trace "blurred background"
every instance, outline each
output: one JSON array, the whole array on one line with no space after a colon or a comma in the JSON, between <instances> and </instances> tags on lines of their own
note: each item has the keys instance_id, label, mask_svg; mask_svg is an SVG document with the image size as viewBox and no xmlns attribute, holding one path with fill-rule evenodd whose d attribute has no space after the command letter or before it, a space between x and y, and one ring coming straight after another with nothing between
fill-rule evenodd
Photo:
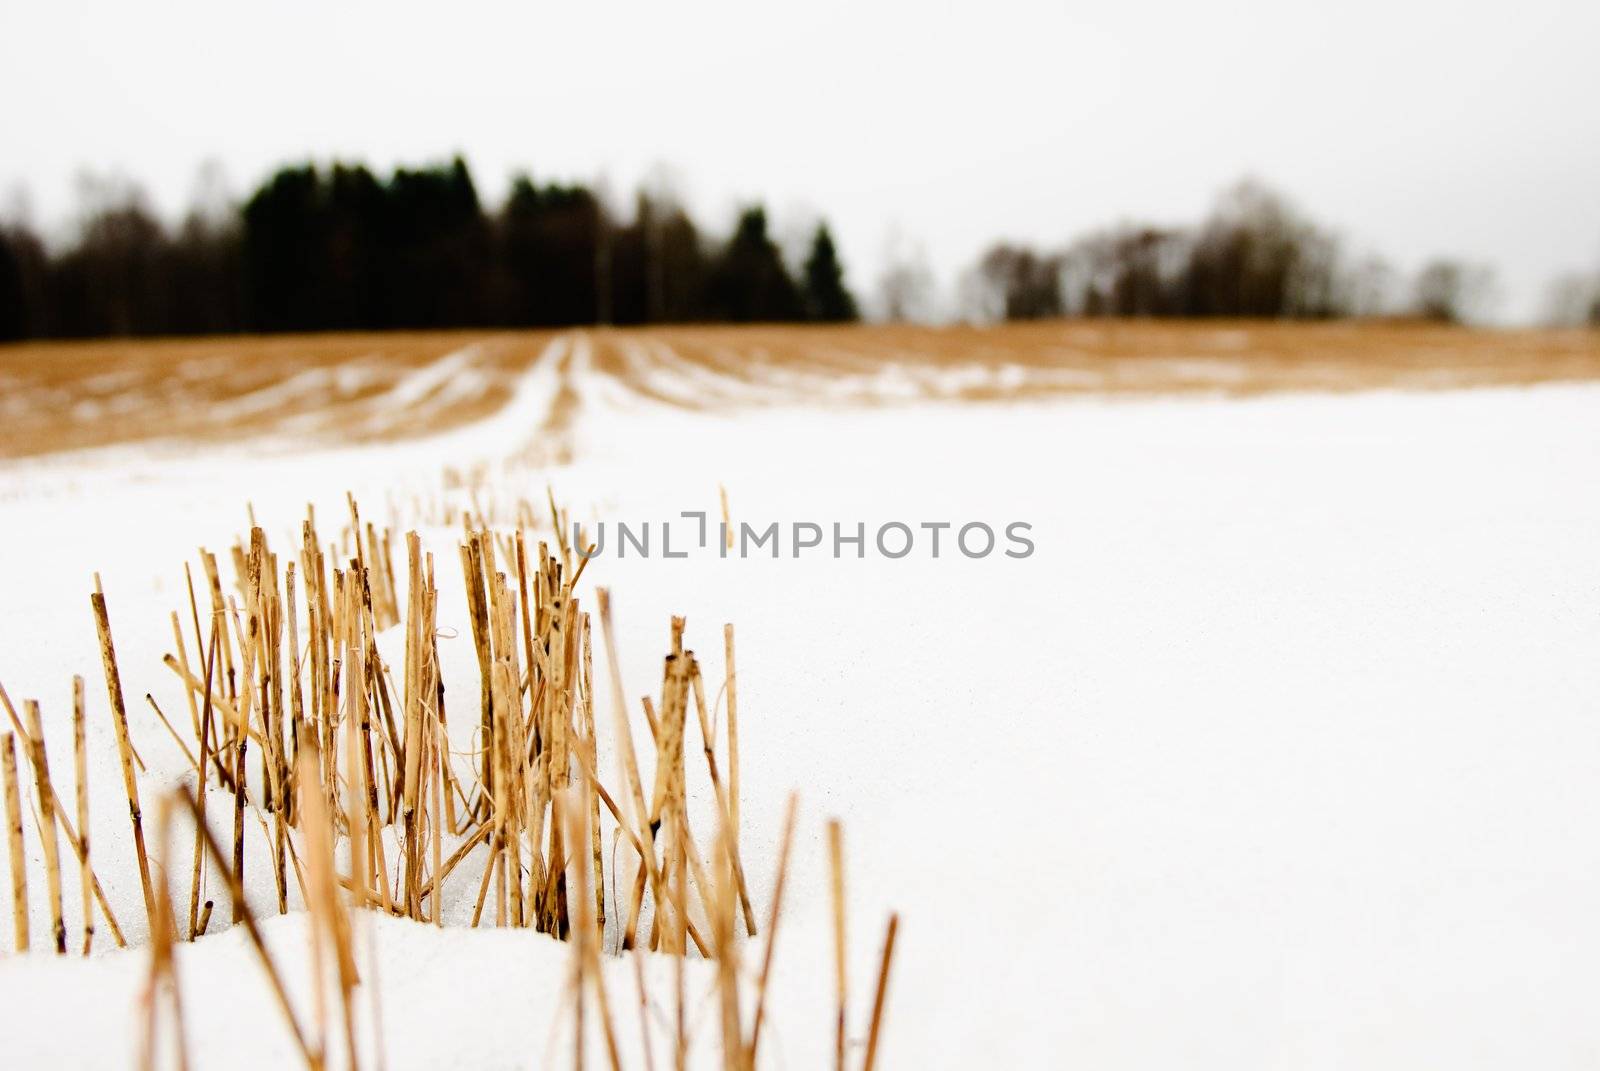
<instances>
[{"instance_id":1,"label":"blurred background","mask_svg":"<svg viewBox=\"0 0 1600 1071\"><path fill-rule=\"evenodd\" d=\"M4 3L0 57L0 339L338 329L871 319L982 322L1067 315L1332 317L1405 315L1499 325L1600 322L1599 8L1589 3L1244 3L728 4L282 3Z\"/></svg>"}]
</instances>

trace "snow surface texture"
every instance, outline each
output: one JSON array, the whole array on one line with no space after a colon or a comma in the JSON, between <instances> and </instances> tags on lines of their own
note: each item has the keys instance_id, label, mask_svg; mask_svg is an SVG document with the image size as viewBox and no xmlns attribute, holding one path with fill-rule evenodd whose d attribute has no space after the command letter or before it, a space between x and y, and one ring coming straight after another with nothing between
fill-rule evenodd
<instances>
[{"instance_id":1,"label":"snow surface texture","mask_svg":"<svg viewBox=\"0 0 1600 1071\"><path fill-rule=\"evenodd\" d=\"M1222 401L1077 402L696 414L629 401L588 377L580 338L558 342L498 417L433 440L311 454L231 448L184 459L109 450L0 468L0 676L13 698L42 700L58 779L70 779L70 674L88 680L95 858L124 928L141 945L143 921L87 593L102 572L137 741L150 763L147 800L184 769L141 697L184 709L160 655L171 647L168 613L183 603L181 563L199 543L220 551L246 529L246 499L276 542L293 545L306 500L330 530L349 488L380 523L439 493L441 471L479 466L497 497L541 500L547 479L579 518L637 522L717 509L717 483L727 486L736 522L1030 522L1037 552L1023 560L915 553L901 560L804 557L596 559L583 582L611 586L629 695L656 689L668 614L685 613L709 681L721 680L721 622L738 625L745 861L764 918L785 794L798 787L803 801L763 1066L798 1069L831 1064L831 954L823 818L844 819L851 907L852 1043L863 1042L886 913L903 914L881 1067L1592 1067L1600 1057L1600 553L1600 389L1587 387ZM461 932L370 917L362 933L389 1068L564 1066L571 1027L560 1007L569 949L532 932ZM112 952L102 924L94 959L0 958L0 1007L7 1067L125 1067L135 1046L145 954ZM179 950L192 1053L199 1067L284 1067L294 1051L242 934L231 930ZM568 467L519 467L566 355L580 400ZM440 605L447 689L475 695L470 642L458 595ZM265 925L306 1015L309 1011L303 915ZM618 959L608 973L626 1066L641 1067L631 965ZM697 1059L716 1060L715 1007L697 1003ZM35 935L46 925L39 845L28 829ZM453 557L454 531L423 528L442 565ZM670 967L650 964L652 998L666 1010ZM467 862L450 896L471 897L481 863ZM69 933L76 929L76 875L66 882ZM705 993L710 972L691 970L691 992Z\"/></svg>"}]
</instances>

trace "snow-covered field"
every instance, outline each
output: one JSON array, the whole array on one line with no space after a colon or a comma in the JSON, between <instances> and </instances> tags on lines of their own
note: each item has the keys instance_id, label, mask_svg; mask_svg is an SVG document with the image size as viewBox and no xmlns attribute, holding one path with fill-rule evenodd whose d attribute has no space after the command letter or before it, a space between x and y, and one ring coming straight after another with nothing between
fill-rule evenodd
<instances>
[{"instance_id":1,"label":"snow-covered field","mask_svg":"<svg viewBox=\"0 0 1600 1071\"><path fill-rule=\"evenodd\" d=\"M586 367L582 337L563 337L526 374L499 415L425 440L302 452L286 439L146 453L123 448L13 462L0 469L0 677L11 697L42 700L56 770L70 772L70 675L88 679L97 867L131 939L145 936L88 596L101 572L129 700L151 693L170 712L183 702L161 660L196 546L222 550L248 528L246 503L275 539L293 545L306 501L334 519L350 489L376 519L419 529L444 563L460 529L443 526L442 501L543 499L546 486L584 522L657 522L651 559L597 557L583 579L613 590L624 676L631 696L656 687L670 613L684 613L711 681L721 680L721 623L738 625L744 848L758 913L765 913L785 795L799 789L802 813L762 1065L796 1070L831 1064L833 987L823 819L843 818L850 874L853 1042L862 1042L885 917L901 912L881 1067L1592 1068L1600 1055L1600 474L1600 386L1572 385L1415 394L1275 395L1248 400L1047 400L841 408L795 404L699 413L649 401ZM569 950L533 932L472 932L370 919L387 1067L526 1067L568 1062L560 1008ZM7 1067L121 1067L135 1050L145 953L110 951L103 928L91 961L0 958L0 1028ZM241 934L229 931L179 951L192 1053L202 1067L281 1066L293 1051ZM783 525L782 556L663 558L658 524L704 510L716 519L723 485L736 523ZM933 558L920 523L1030 524L1031 556L966 558L945 542ZM441 583L446 688L477 689L458 584ZM129 703L151 796L184 765L143 701ZM610 973L626 1066L642 1067L631 967L617 960ZM304 918L295 913L265 927L304 999ZM534 442L558 387L578 394L561 452ZM891 561L872 547L871 533L893 521L920 533L913 553ZM869 532L865 558L831 556L833 524ZM715 1008L697 1007L697 1055L709 1066L717 1051ZM824 547L791 556L792 523L822 525ZM42 870L30 827L34 927L45 928ZM446 894L471 900L476 870ZM660 963L650 968L657 999L669 988Z\"/></svg>"}]
</instances>

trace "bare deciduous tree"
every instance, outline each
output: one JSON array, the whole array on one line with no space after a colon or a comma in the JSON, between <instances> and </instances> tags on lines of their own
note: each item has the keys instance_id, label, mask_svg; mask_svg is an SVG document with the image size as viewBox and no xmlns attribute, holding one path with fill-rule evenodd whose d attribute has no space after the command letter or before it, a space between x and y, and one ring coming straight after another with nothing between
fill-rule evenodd
<instances>
[{"instance_id":1,"label":"bare deciduous tree","mask_svg":"<svg viewBox=\"0 0 1600 1071\"><path fill-rule=\"evenodd\" d=\"M1440 258L1429 262L1419 272L1413 284L1413 312L1422 318L1448 323L1461 323L1487 315L1495 294L1493 270L1485 266L1468 264L1454 259Z\"/></svg>"},{"instance_id":2,"label":"bare deciduous tree","mask_svg":"<svg viewBox=\"0 0 1600 1071\"><path fill-rule=\"evenodd\" d=\"M909 241L897 231L891 234L885 259L886 265L878 280L878 298L883 318L891 322L929 322L936 317L936 289L933 273L928 265L925 252L919 244Z\"/></svg>"}]
</instances>

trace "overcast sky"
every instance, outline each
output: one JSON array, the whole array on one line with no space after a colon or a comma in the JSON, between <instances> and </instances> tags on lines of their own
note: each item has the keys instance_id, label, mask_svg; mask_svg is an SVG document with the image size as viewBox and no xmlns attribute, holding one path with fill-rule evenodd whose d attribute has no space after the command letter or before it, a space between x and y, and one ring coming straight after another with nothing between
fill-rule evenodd
<instances>
[{"instance_id":1,"label":"overcast sky","mask_svg":"<svg viewBox=\"0 0 1600 1071\"><path fill-rule=\"evenodd\" d=\"M1507 318L1532 315L1555 273L1600 267L1600 2L1515 2L1103 0L1099 3L911 2L708 3L670 0L634 3L302 2L0 0L0 207L25 187L35 223L58 234L75 211L75 176L86 167L140 180L161 212L176 217L191 193L201 161L217 159L240 194L280 162L339 156L381 167L465 153L487 201L497 202L516 168L544 178L605 179L619 195L665 164L704 225L726 230L738 202L765 199L782 235L823 214L835 225L854 285L870 293L894 234L919 242L945 285L996 236L1056 244L1086 229L1132 216L1170 223L1198 219L1219 189L1247 172L1270 181L1361 250L1382 251L1404 270L1439 252L1492 263L1499 269Z\"/></svg>"}]
</instances>

